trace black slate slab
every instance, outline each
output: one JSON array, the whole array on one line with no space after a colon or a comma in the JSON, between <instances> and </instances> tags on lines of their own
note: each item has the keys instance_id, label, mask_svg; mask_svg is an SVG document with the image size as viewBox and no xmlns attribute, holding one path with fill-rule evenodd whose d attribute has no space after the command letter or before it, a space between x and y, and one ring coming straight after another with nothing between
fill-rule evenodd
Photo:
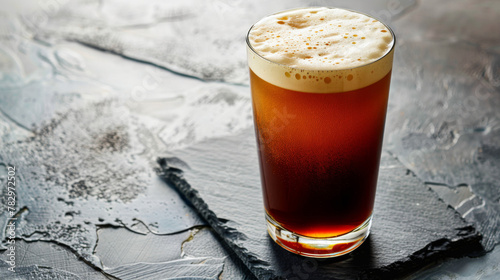
<instances>
[{"instance_id":1,"label":"black slate slab","mask_svg":"<svg viewBox=\"0 0 500 280\"><path fill-rule=\"evenodd\" d=\"M346 256L334 259L314 259L298 256L288 252L276 245L267 235L265 224L255 143L253 131L249 129L238 135L204 142L187 149L175 152L176 158L167 158L159 159L160 166L159 173L168 183L176 187L195 207L214 229L228 244L259 279L283 278L290 279L323 279L368 278L372 279L401 276L432 262L437 259L447 257L457 257L481 251L481 236L461 218L459 214L440 200L431 190L385 151L382 156L372 232L368 240L358 249Z\"/></svg>"}]
</instances>

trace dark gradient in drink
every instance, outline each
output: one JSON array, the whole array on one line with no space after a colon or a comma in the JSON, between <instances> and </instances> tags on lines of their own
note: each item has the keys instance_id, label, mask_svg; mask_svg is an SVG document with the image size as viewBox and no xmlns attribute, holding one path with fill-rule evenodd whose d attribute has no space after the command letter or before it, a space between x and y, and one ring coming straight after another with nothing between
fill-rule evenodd
<instances>
[{"instance_id":1,"label":"dark gradient in drink","mask_svg":"<svg viewBox=\"0 0 500 280\"><path fill-rule=\"evenodd\" d=\"M384 127L391 72L379 81L358 90L326 94L307 93L288 90L271 84L261 79L250 70L255 127L258 140L259 155L264 201L267 213L287 230L310 237L333 237L347 233L358 227L370 217L373 208Z\"/></svg>"}]
</instances>

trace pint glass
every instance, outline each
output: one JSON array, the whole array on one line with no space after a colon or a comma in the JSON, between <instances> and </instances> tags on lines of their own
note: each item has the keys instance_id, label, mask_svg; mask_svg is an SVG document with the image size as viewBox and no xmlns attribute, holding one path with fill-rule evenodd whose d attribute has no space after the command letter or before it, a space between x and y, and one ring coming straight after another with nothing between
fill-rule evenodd
<instances>
[{"instance_id":1,"label":"pint glass","mask_svg":"<svg viewBox=\"0 0 500 280\"><path fill-rule=\"evenodd\" d=\"M284 248L297 254L312 257L332 257L345 254L360 246L369 234L374 203L391 75L395 36L389 27L366 15L348 10L329 8L305 8L282 12L269 16L252 26L247 36L247 48L255 129L256 134L262 187L268 232L272 239Z\"/></svg>"}]
</instances>

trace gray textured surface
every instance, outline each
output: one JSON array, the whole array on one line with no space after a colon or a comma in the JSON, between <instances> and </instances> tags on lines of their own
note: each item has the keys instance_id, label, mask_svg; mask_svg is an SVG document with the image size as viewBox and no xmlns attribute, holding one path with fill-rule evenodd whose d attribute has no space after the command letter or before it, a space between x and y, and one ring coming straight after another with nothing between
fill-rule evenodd
<instances>
[{"instance_id":1,"label":"gray textured surface","mask_svg":"<svg viewBox=\"0 0 500 280\"><path fill-rule=\"evenodd\" d=\"M234 251L227 247L224 242L218 238L216 233L211 228L203 228L197 231L193 231L192 235L192 239L183 243L183 255L191 257L197 257L209 255L217 257L225 258L224 270L221 275L221 279L235 279L250 280L255 278L245 265L237 257ZM235 259L235 261L231 261L231 257Z\"/></svg>"},{"instance_id":2,"label":"gray textured surface","mask_svg":"<svg viewBox=\"0 0 500 280\"><path fill-rule=\"evenodd\" d=\"M128 265L138 262L144 262L148 263L155 262L165 262L180 259L182 252L182 245L175 247L170 245L167 250L162 244L182 244L191 237L191 231L184 231L179 233L166 235L156 235L151 233L143 234L138 234L121 227L104 227L98 229L97 233L99 242L94 250L95 254L99 259L104 269L114 268L119 266Z\"/></svg>"},{"instance_id":3,"label":"gray textured surface","mask_svg":"<svg viewBox=\"0 0 500 280\"><path fill-rule=\"evenodd\" d=\"M347 257L333 260L314 260L294 255L280 248L268 237L265 223L257 156L253 131L249 129L239 135L202 143L175 153L175 158L160 160L163 177L182 192L216 231L220 234L243 260L257 277L263 279L281 277L287 278L300 277L301 273L315 279L358 278L377 278L396 277L428 264L437 259L445 257L459 257L480 250L480 236L462 219L458 213L439 200L438 196L427 187L395 159L386 153L382 155L380 174L373 218L372 234L367 242Z\"/></svg>"},{"instance_id":4,"label":"gray textured surface","mask_svg":"<svg viewBox=\"0 0 500 280\"><path fill-rule=\"evenodd\" d=\"M6 269L10 266L3 262L9 261L8 251L4 251L0 253L0 279L88 279L103 280L110 279L102 273L89 266L85 261L80 258L68 249L53 242L26 242L22 240L16 240L16 251L18 260L23 260L16 263L16 274Z\"/></svg>"},{"instance_id":5,"label":"gray textured surface","mask_svg":"<svg viewBox=\"0 0 500 280\"><path fill-rule=\"evenodd\" d=\"M486 234L484 245L491 250L498 240L498 155L498 112L494 110L498 103L498 56L500 49L497 19L500 12L498 1L446 0L436 6L429 0L415 1L256 1L252 2L219 0L161 1L72 1L0 0L0 155L13 163L19 163L18 222L17 239L30 241L30 246L20 246L21 251L43 256L46 243L69 254L48 254L45 262L19 260L18 280L45 277L49 279L95 279L72 263L61 262L61 258L84 258L77 265L101 274L100 260L93 250L99 243L97 230L103 226L123 227L136 233L116 239L117 249L131 254L115 260L109 255L101 255L105 261L124 268L123 273L135 269L125 263L132 259L159 263L177 254L156 252L149 258L127 248L151 238L154 233L171 240L165 233L175 231L172 235L192 233L192 227L203 223L174 190L166 187L151 171L154 157L210 139L238 134L252 125L244 52L244 34L249 25L269 13L298 6L321 5L345 7L367 12L391 23L398 36L397 67L393 77L391 104L388 121L386 138L389 150L445 201ZM438 268L414 277L444 279L449 276L467 279L472 275L496 277L500 272L493 264L499 254L497 249L483 258L443 261ZM204 229L184 243L186 255L198 258L224 258L222 279L240 279L247 271L235 269L234 256ZM0 165L1 203L0 222L6 221L4 187L7 161ZM165 242L165 250L177 252L183 243ZM98 125L101 114L109 123L102 126ZM91 138L74 139L92 132ZM4 263L0 263L0 273L6 273ZM5 246L5 231L1 232L3 246ZM62 172L77 167L77 172ZM178 54L190 54L180 60ZM223 179L230 183L234 175ZM188 244L211 244L193 247ZM0 274L3 279L13 274ZM188 29L179 28L187 22Z\"/></svg>"},{"instance_id":6,"label":"gray textured surface","mask_svg":"<svg viewBox=\"0 0 500 280\"><path fill-rule=\"evenodd\" d=\"M119 267L124 275L136 269L129 262L149 262L151 267L167 260L176 261L184 258L180 252L183 242L182 235L188 233L190 229L205 224L173 189L169 188L153 173L151 159L168 147L179 147L202 138L228 133L223 124L206 132L191 133L180 128L190 126L209 116L215 121L238 110L241 89L228 85L208 84L161 70L154 66L142 64L73 43L61 42L47 45L34 39L23 24L24 19L48 15L43 2L32 11L25 11L25 18L2 13L0 51L1 70L0 81L0 177L2 201L1 222L3 228L9 219L6 211L6 165L15 165L17 169L17 238L33 242L46 241L61 247L77 258L83 258L82 265L100 275L103 269L100 256L109 269ZM42 262L34 263L19 257L16 263L21 272L14 274L21 279L29 279L33 273L57 279L66 277L66 271L72 272L70 265L58 267ZM99 245L97 230L103 226L125 227L133 232L129 236L114 240L118 250L125 250L127 255L113 259L104 242ZM158 254L137 254L133 241L141 242L141 236L170 234L179 236L156 247ZM198 275L204 275L203 267L218 275L225 271L230 275L241 275L240 271L223 268L232 265L232 259L228 257L212 266L198 266ZM216 253L222 259L216 248L197 258L204 260L214 259ZM93 279L80 271L70 277L77 279ZM36 255L43 254L43 247L33 245L30 250ZM135 89L147 87L147 96L137 96ZM47 258L56 264L64 256L53 254ZM6 253L6 232L2 231L2 252ZM193 116L192 112L202 108L207 113L203 116ZM224 98L217 98L218 94L237 100L229 105ZM230 121L238 128L239 117ZM151 111L151 104L162 110ZM19 252L26 252L27 248L19 246Z\"/></svg>"},{"instance_id":7,"label":"gray textured surface","mask_svg":"<svg viewBox=\"0 0 500 280\"><path fill-rule=\"evenodd\" d=\"M469 221L473 222L484 235L483 245L490 251L500 240L500 172L500 109L500 67L500 39L496 22L500 12L500 6L497 1L446 1L442 5L449 4L447 9L436 9L432 1L421 1L413 11L402 17L393 24L399 39L392 85L386 137L388 148L406 167L414 172L423 181L434 187L446 202L457 201L451 204ZM457 195L464 187L473 191L469 197ZM448 192L439 187L447 186Z\"/></svg>"},{"instance_id":8,"label":"gray textured surface","mask_svg":"<svg viewBox=\"0 0 500 280\"><path fill-rule=\"evenodd\" d=\"M118 278L126 280L143 279L159 280L164 279L204 279L217 280L223 269L223 259L205 258L187 258L168 262L150 263L145 263L139 262L106 270L106 273Z\"/></svg>"},{"instance_id":9,"label":"gray textured surface","mask_svg":"<svg viewBox=\"0 0 500 280\"><path fill-rule=\"evenodd\" d=\"M235 254L221 246L209 227L205 226L194 227L189 230L173 234L166 234L160 235L151 233L143 234L138 234L122 227L108 227L100 227L97 232L99 241L94 251L100 261L105 272L121 279L134 279L134 277L153 279L164 279L168 277L196 277L212 279L214 275L223 279L254 279L245 266L230 256Z\"/></svg>"},{"instance_id":10,"label":"gray textured surface","mask_svg":"<svg viewBox=\"0 0 500 280\"><path fill-rule=\"evenodd\" d=\"M35 131L35 136L25 141L4 145L0 153L0 161L8 165L18 166L17 208L21 219L17 223L17 235L27 240L53 240L68 246L98 267L99 263L92 257L92 251L96 244L96 225L105 224L133 228L141 222L151 231L158 233L173 233L204 223L191 211L184 204L180 197L173 191L165 188L158 182L146 157L139 155L148 153L139 140L141 136L138 127L128 122L129 118L118 115L110 103L95 103L90 107L66 113L57 120Z\"/></svg>"},{"instance_id":11,"label":"gray textured surface","mask_svg":"<svg viewBox=\"0 0 500 280\"><path fill-rule=\"evenodd\" d=\"M117 7L113 1L102 1L75 1L78 8L68 7L52 16L50 21L42 29L28 21L30 28L38 29L37 36L43 39L56 36L75 41L97 48L107 50L134 59L159 65L177 73L205 80L213 80L239 84L248 84L244 39L249 27L263 16L281 10L305 6L331 5L369 12L387 20L393 19L413 5L414 1L408 0L400 1L395 5L385 0L371 1L366 3L347 1L309 1L297 0L276 2L262 1L222 1L218 0L200 1L184 1L173 4L162 1L131 1L125 6Z\"/></svg>"}]
</instances>

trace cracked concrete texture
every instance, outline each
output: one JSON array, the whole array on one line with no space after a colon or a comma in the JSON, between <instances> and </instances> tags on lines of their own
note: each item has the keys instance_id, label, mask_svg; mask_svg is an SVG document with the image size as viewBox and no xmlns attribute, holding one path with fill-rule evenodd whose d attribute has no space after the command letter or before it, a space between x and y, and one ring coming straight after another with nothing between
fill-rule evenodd
<instances>
[{"instance_id":1,"label":"cracked concrete texture","mask_svg":"<svg viewBox=\"0 0 500 280\"><path fill-rule=\"evenodd\" d=\"M211 231L206 227L198 227L178 233L165 235L160 235L151 233L139 234L121 227L103 227L98 230L99 241L94 253L100 259L104 271L109 274L122 279L133 279L138 276L150 279L163 279L171 277L188 277L208 279L236 279L242 277L241 267L236 266L233 258L228 257L227 252L218 250L220 246L213 237L202 233ZM191 249L193 242L200 242L204 251Z\"/></svg>"},{"instance_id":2,"label":"cracked concrete texture","mask_svg":"<svg viewBox=\"0 0 500 280\"><path fill-rule=\"evenodd\" d=\"M179 233L166 235L157 235L149 232L146 234L139 234L122 227L99 227L97 231L98 239L94 253L99 259L102 264L103 269L106 270L120 266L132 264L138 262L154 263L171 261L181 258L181 246L169 246L167 250L164 244L180 244L191 236L191 230L184 231Z\"/></svg>"},{"instance_id":3,"label":"cracked concrete texture","mask_svg":"<svg viewBox=\"0 0 500 280\"><path fill-rule=\"evenodd\" d=\"M201 227L179 233L166 235L158 235L150 232L146 234L140 234L121 227L104 226L98 228L98 243L93 253L99 258L102 266L97 268L77 255L71 248L61 244L43 241L27 242L20 239L16 240L16 274L7 270L9 257L6 251L0 252L0 278L5 279L33 279L137 279L138 275L142 279L164 279L170 277L191 277L199 279L254 279L250 274L245 276L245 267L237 264L219 244L208 227Z\"/></svg>"},{"instance_id":4,"label":"cracked concrete texture","mask_svg":"<svg viewBox=\"0 0 500 280\"><path fill-rule=\"evenodd\" d=\"M204 224L173 190L164 187L154 175L151 165L147 162L147 149L140 142L141 129L135 124L131 123L127 115L117 115L112 103L95 103L91 108L79 109L61 116L57 122L49 124L36 131L34 138L21 142L5 144L0 154L0 160L5 164L17 166L19 185L24 186L17 189L18 209L28 209L21 216L18 222L17 236L32 240L56 240L73 248L85 258L93 262L91 252L95 242L95 226L100 224L121 225L133 229L138 220L144 223L151 231L159 233L173 233L198 225ZM118 150L106 146L101 149L101 138L118 131L129 142ZM123 141L114 137L111 143L115 143Z\"/></svg>"},{"instance_id":5,"label":"cracked concrete texture","mask_svg":"<svg viewBox=\"0 0 500 280\"><path fill-rule=\"evenodd\" d=\"M32 242L27 242L23 240L17 239L15 244L16 248L16 273L14 274L6 269L10 266L5 262L9 260L8 251L0 251L0 279L14 279L13 277L17 277L16 279L60 279L64 278L69 279L87 279L104 280L111 279L98 270L94 269L89 263L83 260L66 246L63 246L54 242L46 242L42 241Z\"/></svg>"},{"instance_id":6,"label":"cracked concrete texture","mask_svg":"<svg viewBox=\"0 0 500 280\"><path fill-rule=\"evenodd\" d=\"M171 233L185 230L204 223L184 202L175 191L165 186L154 174L148 161L165 145L147 128L156 122L150 119L146 123L139 117L131 117L130 104L126 104L127 99L117 100L119 95L114 88L95 79L92 72L86 68L86 60L66 48L57 47L51 48L25 37L18 21L2 17L0 61L4 62L0 79L1 140L0 165L0 182L3 186L7 177L6 166L13 165L17 167L17 204L15 208L18 212L17 237L29 241L54 241L69 247L78 255L96 267L100 266L99 259L91 253L97 242L96 225L124 226L137 232L152 231L158 233ZM6 189L2 187L2 210L5 210ZM0 214L3 226L8 220L7 211ZM144 80L141 74L134 82L139 84ZM97 60L110 56L103 53ZM2 241L5 241L5 232L1 231Z\"/></svg>"},{"instance_id":7,"label":"cracked concrete texture","mask_svg":"<svg viewBox=\"0 0 500 280\"><path fill-rule=\"evenodd\" d=\"M149 233L145 234L138 234L121 227L103 227L98 230L99 241L94 252L99 257L104 271L121 279L128 279L138 269L151 269L151 275L145 274L140 276L162 279L176 275L186 277L208 277L218 269L217 279L255 279L239 261L231 251L222 247L209 227L204 226L190 229L190 230L174 234L162 235ZM186 267L181 270L175 270L175 267ZM136 266L137 263L143 263L140 267ZM186 270L193 270L188 275Z\"/></svg>"}]
</instances>

